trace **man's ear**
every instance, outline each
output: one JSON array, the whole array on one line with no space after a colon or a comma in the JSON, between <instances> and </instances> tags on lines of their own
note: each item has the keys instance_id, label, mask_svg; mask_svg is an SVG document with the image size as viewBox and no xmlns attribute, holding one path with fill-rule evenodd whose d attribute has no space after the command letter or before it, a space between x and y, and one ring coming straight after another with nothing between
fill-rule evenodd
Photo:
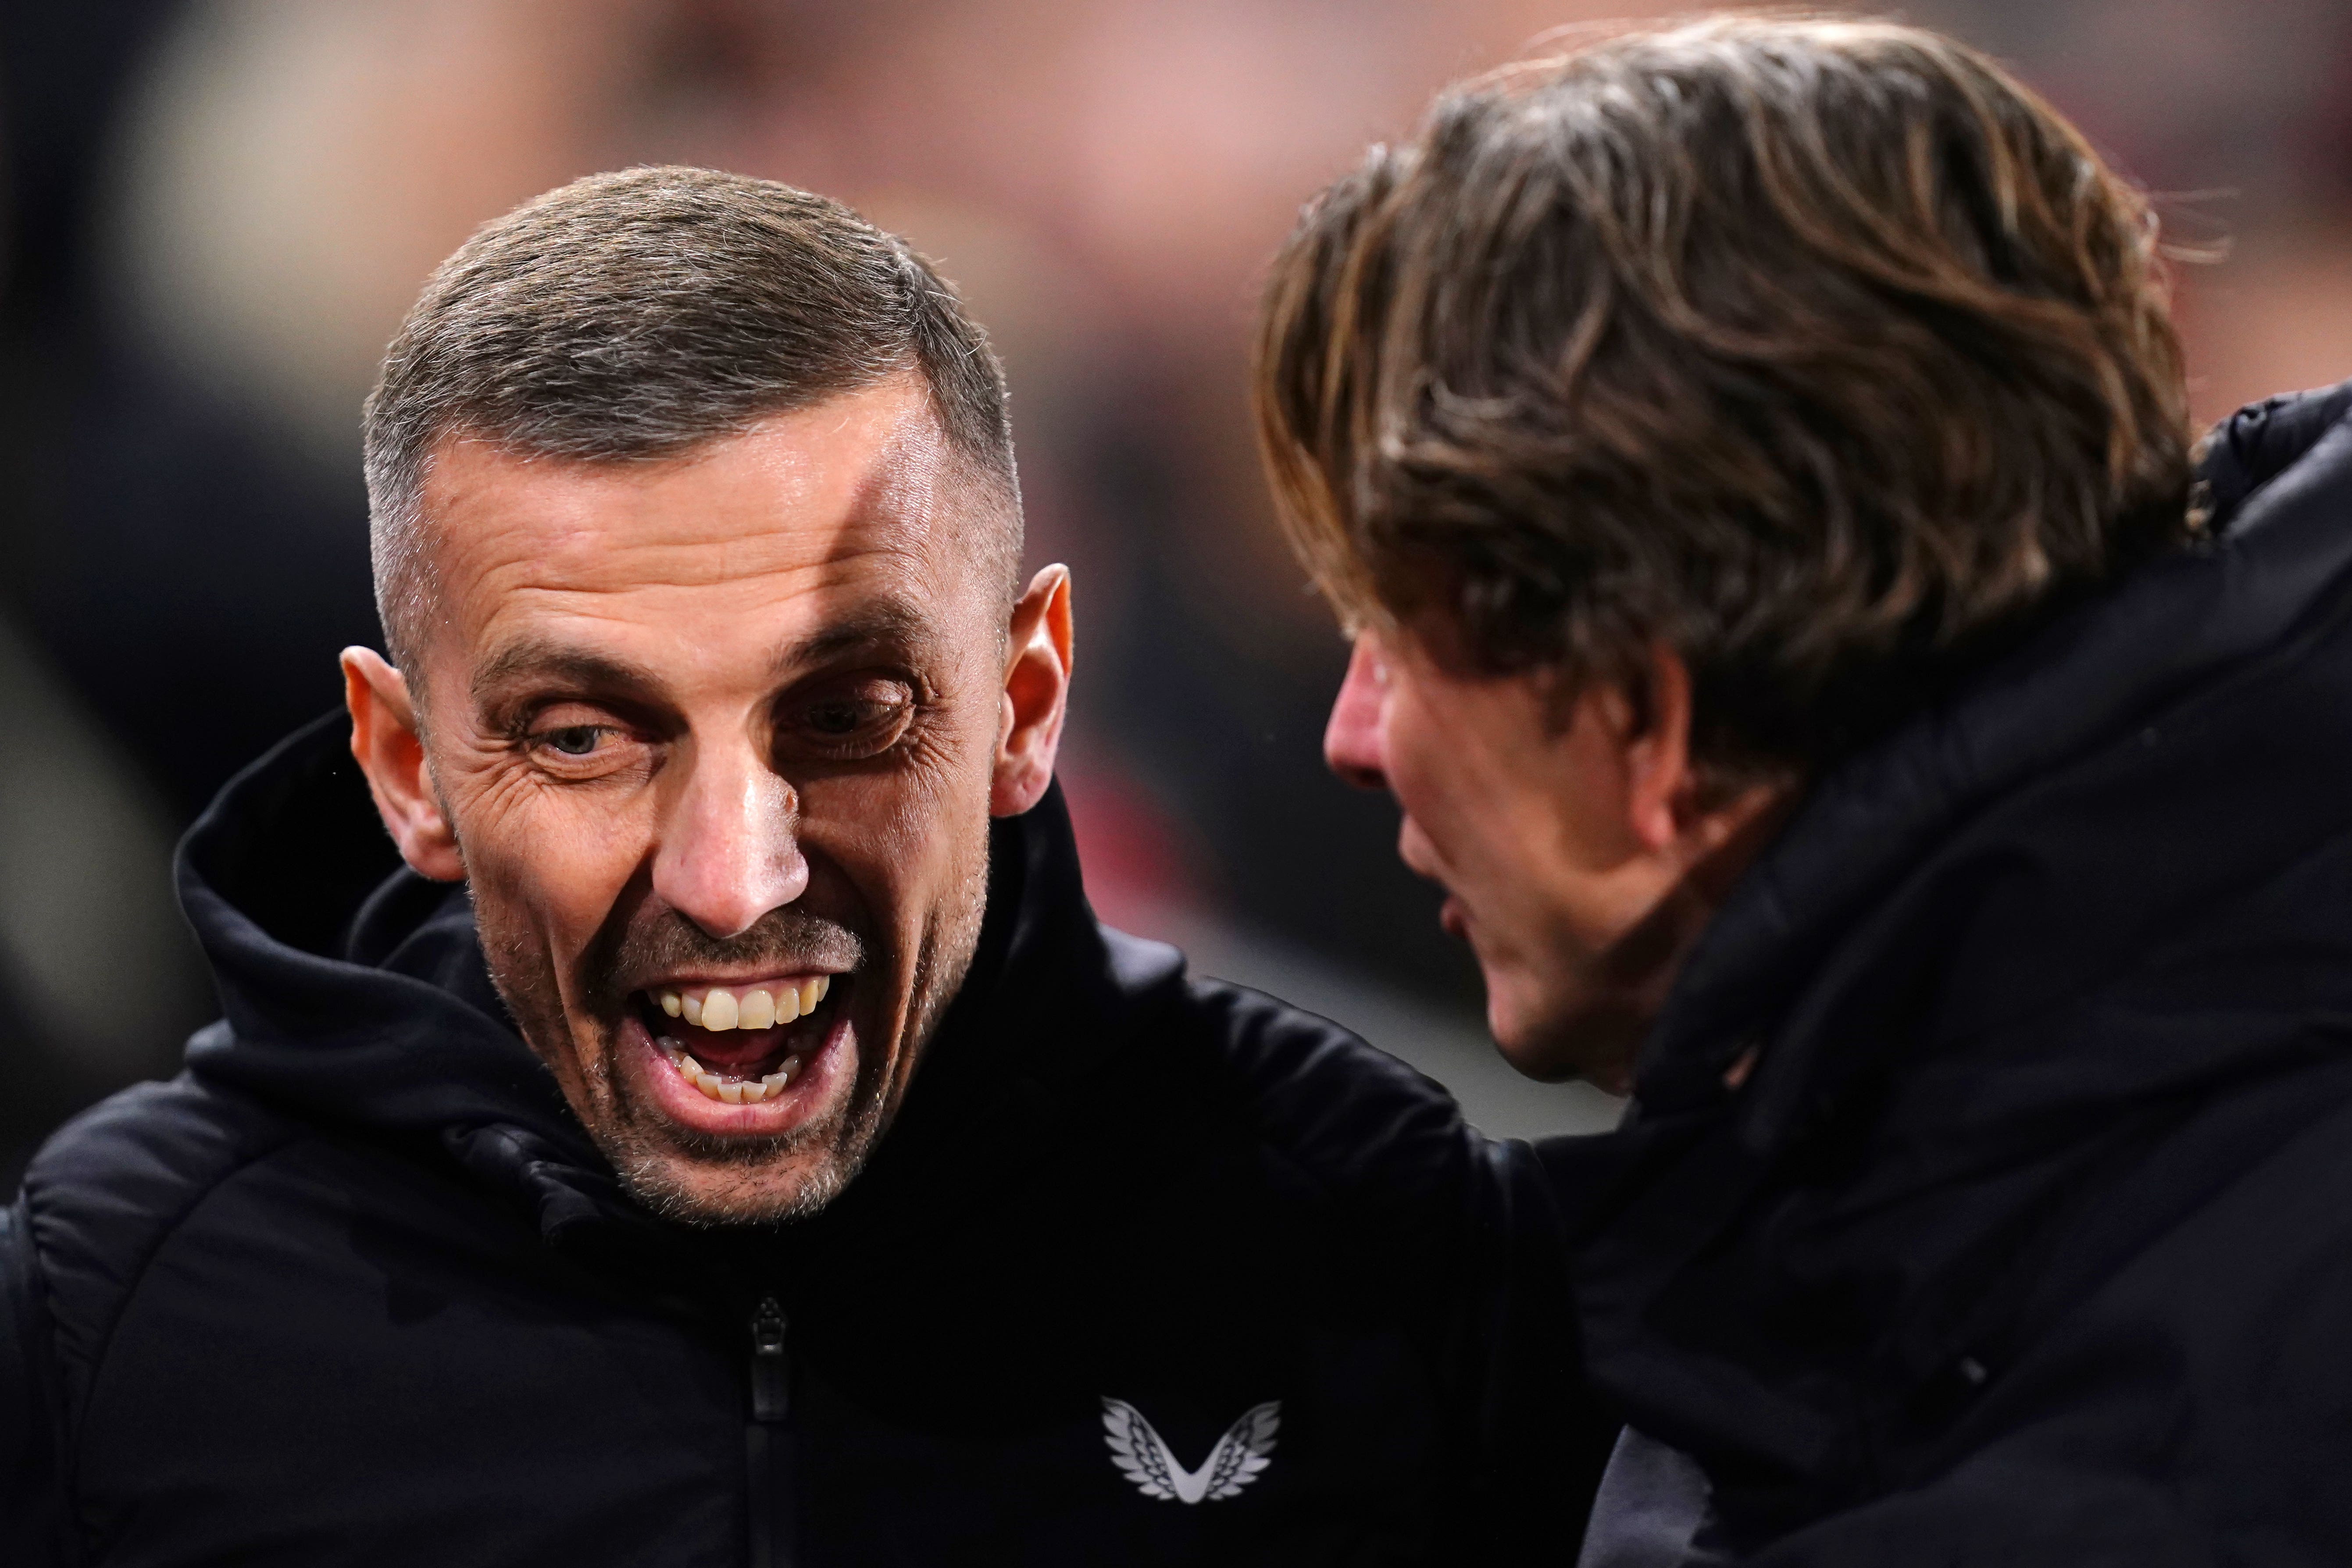
<instances>
[{"instance_id":1,"label":"man's ear","mask_svg":"<svg viewBox=\"0 0 2352 1568\"><path fill-rule=\"evenodd\" d=\"M1015 606L1010 622L1003 698L991 790L991 813L1000 817L1016 816L1034 807L1051 783L1065 715L1073 655L1070 575L1066 567L1057 564L1041 569Z\"/></svg>"},{"instance_id":2,"label":"man's ear","mask_svg":"<svg viewBox=\"0 0 2352 1568\"><path fill-rule=\"evenodd\" d=\"M1702 773L1692 758L1693 683L1686 664L1672 648L1658 643L1651 651L1643 703L1621 697L1622 748L1628 825L1641 842L1652 851L1674 850L1685 866L1702 870L1737 840L1749 847L1730 856L1734 868L1744 867L1764 838L1775 831L1799 792L1795 778L1761 778L1730 791Z\"/></svg>"},{"instance_id":3,"label":"man's ear","mask_svg":"<svg viewBox=\"0 0 2352 1568\"><path fill-rule=\"evenodd\" d=\"M425 877L442 882L460 881L465 873L455 835L434 789L412 700L404 675L373 650L355 646L345 649L341 656L347 706L352 720L352 750L367 779L380 815L408 866Z\"/></svg>"},{"instance_id":4,"label":"man's ear","mask_svg":"<svg viewBox=\"0 0 2352 1568\"><path fill-rule=\"evenodd\" d=\"M1628 825L1641 843L1654 852L1667 849L1700 814L1700 782L1691 763L1692 683L1687 665L1672 648L1661 642L1652 646L1639 701L1627 700L1619 716L1623 726L1623 764Z\"/></svg>"}]
</instances>

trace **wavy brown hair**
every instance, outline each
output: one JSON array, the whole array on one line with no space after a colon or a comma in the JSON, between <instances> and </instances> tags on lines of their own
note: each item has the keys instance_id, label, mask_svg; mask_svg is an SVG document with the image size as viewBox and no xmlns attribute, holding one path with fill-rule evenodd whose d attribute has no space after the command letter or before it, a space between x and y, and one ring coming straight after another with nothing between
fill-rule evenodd
<instances>
[{"instance_id":1,"label":"wavy brown hair","mask_svg":"<svg viewBox=\"0 0 2352 1568\"><path fill-rule=\"evenodd\" d=\"M1442 96L1412 143L1374 152L1311 205L1272 269L1255 389L1263 447L1292 542L1345 620L1412 622L1438 612L1474 666L1638 682L1651 646L1675 648L1694 674L1695 754L1723 770L1811 768L1885 730L2099 581L2193 537L2187 400L2150 207L2055 111L1982 55L1934 33L1884 23L1737 16L1620 36L1475 79Z\"/></svg>"}]
</instances>

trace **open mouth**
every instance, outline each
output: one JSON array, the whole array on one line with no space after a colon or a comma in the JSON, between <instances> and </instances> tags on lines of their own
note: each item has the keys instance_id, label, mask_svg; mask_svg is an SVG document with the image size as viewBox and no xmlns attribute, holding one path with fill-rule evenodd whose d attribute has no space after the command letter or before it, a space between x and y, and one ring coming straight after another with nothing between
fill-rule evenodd
<instances>
[{"instance_id":1,"label":"open mouth","mask_svg":"<svg viewBox=\"0 0 2352 1568\"><path fill-rule=\"evenodd\" d=\"M637 992L633 999L654 1046L682 1082L711 1101L728 1104L754 1104L785 1095L825 1045L849 988L846 977L815 974L719 985L657 986Z\"/></svg>"}]
</instances>

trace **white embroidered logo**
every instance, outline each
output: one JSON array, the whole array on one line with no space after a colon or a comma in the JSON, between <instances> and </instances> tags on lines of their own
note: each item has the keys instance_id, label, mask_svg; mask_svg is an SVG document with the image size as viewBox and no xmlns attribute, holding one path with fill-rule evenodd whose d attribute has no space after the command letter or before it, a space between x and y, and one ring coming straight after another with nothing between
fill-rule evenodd
<instances>
[{"instance_id":1,"label":"white embroidered logo","mask_svg":"<svg viewBox=\"0 0 2352 1568\"><path fill-rule=\"evenodd\" d=\"M1191 1504L1233 1498L1268 1467L1278 1427L1280 1401L1267 1401L1245 1412L1222 1437L1198 1470L1188 1470L1179 1465L1163 1440L1139 1410L1121 1400L1104 1397L1106 1438L1114 1464L1146 1497Z\"/></svg>"}]
</instances>

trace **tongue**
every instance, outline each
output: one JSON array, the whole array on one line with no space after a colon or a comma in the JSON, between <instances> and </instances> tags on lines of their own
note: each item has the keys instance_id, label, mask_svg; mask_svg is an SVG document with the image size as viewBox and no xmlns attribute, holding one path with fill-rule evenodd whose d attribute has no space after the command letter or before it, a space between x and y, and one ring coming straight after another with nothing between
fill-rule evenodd
<instances>
[{"instance_id":1,"label":"tongue","mask_svg":"<svg viewBox=\"0 0 2352 1568\"><path fill-rule=\"evenodd\" d=\"M660 1032L672 1040L709 1070L741 1075L745 1070L767 1066L771 1059L782 1056L786 1030L782 1027L755 1030L737 1030L712 1031L684 1023L683 1019L668 1019Z\"/></svg>"}]
</instances>

